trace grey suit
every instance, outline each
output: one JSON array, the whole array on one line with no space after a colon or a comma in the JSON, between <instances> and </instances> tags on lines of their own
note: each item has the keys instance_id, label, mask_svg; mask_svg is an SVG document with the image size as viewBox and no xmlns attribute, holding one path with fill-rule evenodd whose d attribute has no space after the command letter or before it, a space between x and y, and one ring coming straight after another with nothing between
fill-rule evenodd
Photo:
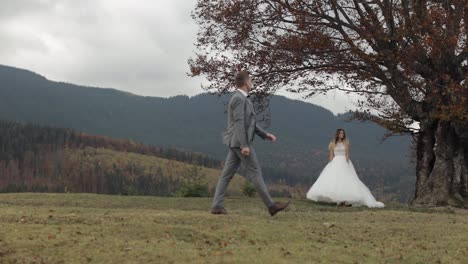
<instances>
[{"instance_id":1,"label":"grey suit","mask_svg":"<svg viewBox=\"0 0 468 264\"><path fill-rule=\"evenodd\" d=\"M241 163L245 168L246 176L254 185L263 202L267 207L271 207L274 203L269 194L263 178L261 169L254 149L252 143L256 134L264 140L267 136L267 132L257 125L255 111L252 102L239 91L236 91L229 101L228 110L228 123L226 132L223 135L223 143L229 147L229 151L227 155L223 171L220 177L217 185L212 207L215 208L223 208L225 193L229 183L237 171ZM240 149L244 147L250 147L250 156L243 156Z\"/></svg>"}]
</instances>

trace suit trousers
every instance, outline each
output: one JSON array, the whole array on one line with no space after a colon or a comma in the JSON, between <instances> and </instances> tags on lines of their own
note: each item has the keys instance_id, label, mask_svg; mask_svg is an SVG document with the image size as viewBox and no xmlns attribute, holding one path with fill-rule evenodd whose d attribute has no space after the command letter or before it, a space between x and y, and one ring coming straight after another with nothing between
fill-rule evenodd
<instances>
[{"instance_id":1,"label":"suit trousers","mask_svg":"<svg viewBox=\"0 0 468 264\"><path fill-rule=\"evenodd\" d=\"M223 208L224 200L227 189L230 182L240 166L241 164L245 169L245 177L255 186L256 190L263 202L268 208L274 205L274 203L269 193L263 178L262 172L258 161L256 153L253 147L250 147L250 156L243 156L240 148L229 148L224 167L221 175L217 184L215 195L213 201L212 208Z\"/></svg>"}]
</instances>

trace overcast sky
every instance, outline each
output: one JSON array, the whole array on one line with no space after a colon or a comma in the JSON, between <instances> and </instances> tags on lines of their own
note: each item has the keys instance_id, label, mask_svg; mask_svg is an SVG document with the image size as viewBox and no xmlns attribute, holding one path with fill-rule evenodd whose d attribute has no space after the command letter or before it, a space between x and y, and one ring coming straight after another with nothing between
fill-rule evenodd
<instances>
[{"instance_id":1,"label":"overcast sky","mask_svg":"<svg viewBox=\"0 0 468 264\"><path fill-rule=\"evenodd\" d=\"M140 95L167 97L181 94L194 95L203 91L199 88L204 79L187 77L188 68L187 60L194 52L193 44L198 26L192 21L190 14L197 0L0 0L0 64L8 65L31 70L53 80L92 86L116 88ZM326 96L319 96L308 100L323 106L336 113L340 113L353 107L346 95L339 92L332 92ZM295 99L299 96L282 92L282 94Z\"/></svg>"}]
</instances>

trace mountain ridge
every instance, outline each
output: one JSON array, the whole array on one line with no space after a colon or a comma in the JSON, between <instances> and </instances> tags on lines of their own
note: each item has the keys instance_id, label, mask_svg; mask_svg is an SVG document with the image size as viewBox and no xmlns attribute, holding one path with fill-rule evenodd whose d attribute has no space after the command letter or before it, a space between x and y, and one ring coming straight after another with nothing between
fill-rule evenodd
<instances>
[{"instance_id":1,"label":"mountain ridge","mask_svg":"<svg viewBox=\"0 0 468 264\"><path fill-rule=\"evenodd\" d=\"M225 109L228 97L203 94L192 96L181 95L168 98L133 95L111 88L99 88L82 86L61 82L50 81L38 74L8 66L0 66L0 119L10 120L25 123L35 123L67 128L88 133L130 140L158 146L180 148L203 153L223 160L227 149L222 144L221 135L226 125ZM337 127L344 128L350 137L351 145L351 158L364 182L374 189L379 188L393 191L403 189L405 199L411 195L414 179L414 168L408 162L410 139L406 137L391 138L380 144L386 130L371 123L346 122L342 119L347 115L335 116L332 112L322 107L298 100L292 100L282 96L273 96L270 102L269 113L271 117L271 123L268 130L278 136L278 142L274 144L267 144L256 138L255 146L268 177L275 179L281 178L290 184L301 184L304 188L313 183L327 161L327 147Z\"/></svg>"}]
</instances>

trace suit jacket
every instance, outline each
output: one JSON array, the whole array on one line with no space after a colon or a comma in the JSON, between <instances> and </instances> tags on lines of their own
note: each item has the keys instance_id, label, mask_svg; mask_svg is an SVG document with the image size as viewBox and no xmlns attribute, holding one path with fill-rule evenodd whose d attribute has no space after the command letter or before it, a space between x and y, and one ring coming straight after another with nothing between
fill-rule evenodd
<instances>
[{"instance_id":1,"label":"suit jacket","mask_svg":"<svg viewBox=\"0 0 468 264\"><path fill-rule=\"evenodd\" d=\"M228 105L228 120L227 129L223 135L223 143L232 148L237 148L250 147L254 139L255 134L259 135L264 140L267 136L267 132L257 125L254 107L251 101L239 91L236 91L231 98Z\"/></svg>"}]
</instances>

